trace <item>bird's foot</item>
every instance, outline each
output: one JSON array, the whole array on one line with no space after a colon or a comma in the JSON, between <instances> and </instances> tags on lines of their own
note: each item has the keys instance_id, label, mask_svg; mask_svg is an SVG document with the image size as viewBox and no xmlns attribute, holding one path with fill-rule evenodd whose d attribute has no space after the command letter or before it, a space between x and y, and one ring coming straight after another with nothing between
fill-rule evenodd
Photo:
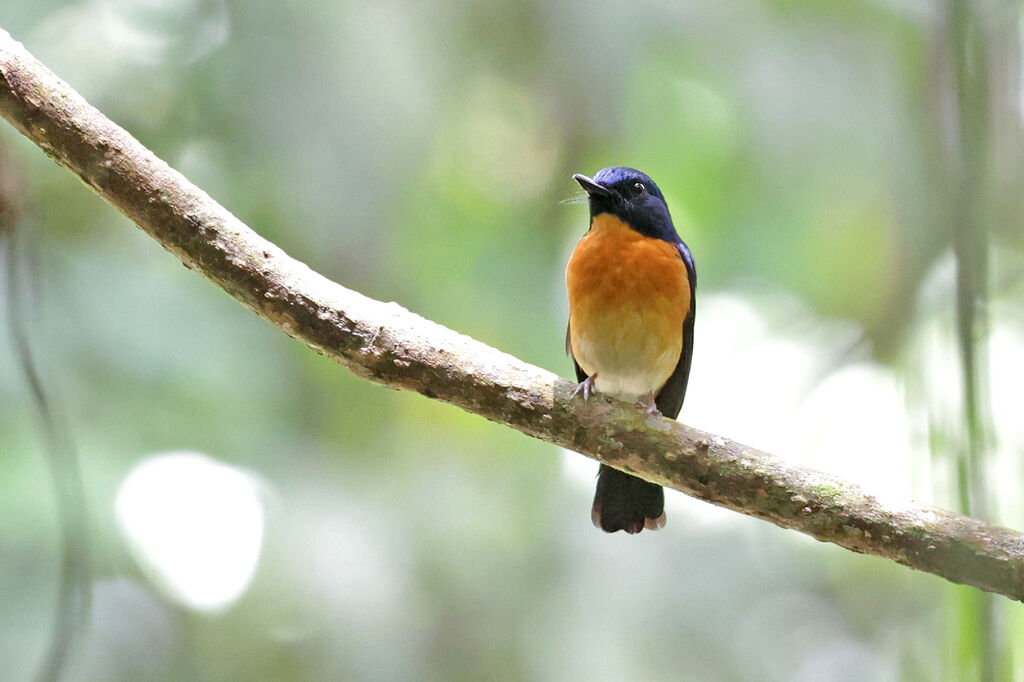
<instances>
[{"instance_id":1,"label":"bird's foot","mask_svg":"<svg viewBox=\"0 0 1024 682\"><path fill-rule=\"evenodd\" d=\"M577 385L570 397L574 397L578 394L582 393L584 401L588 401L591 394L594 390L594 382L597 375L595 374L589 376Z\"/></svg>"},{"instance_id":2,"label":"bird's foot","mask_svg":"<svg viewBox=\"0 0 1024 682\"><path fill-rule=\"evenodd\" d=\"M653 391L642 396L639 402L639 405L644 408L644 417L647 418L657 415L660 417L661 413L655 402L655 395Z\"/></svg>"}]
</instances>

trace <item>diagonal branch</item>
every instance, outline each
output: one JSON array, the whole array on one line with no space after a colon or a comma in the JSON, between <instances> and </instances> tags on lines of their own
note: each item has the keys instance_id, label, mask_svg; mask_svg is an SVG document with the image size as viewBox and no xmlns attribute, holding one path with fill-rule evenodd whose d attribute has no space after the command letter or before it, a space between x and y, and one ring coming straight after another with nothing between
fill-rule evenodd
<instances>
[{"instance_id":1,"label":"diagonal branch","mask_svg":"<svg viewBox=\"0 0 1024 682\"><path fill-rule=\"evenodd\" d=\"M658 417L646 420L637 408L610 399L594 400L584 409L570 397L574 384L389 303L375 301L324 278L262 238L95 109L0 28L0 114L60 164L68 168L177 257L283 331L359 375L392 388L415 391L466 410L704 500L802 532L822 540L1024 601L1024 534L946 511L913 503L894 507L835 477L788 464L753 448Z\"/></svg>"}]
</instances>

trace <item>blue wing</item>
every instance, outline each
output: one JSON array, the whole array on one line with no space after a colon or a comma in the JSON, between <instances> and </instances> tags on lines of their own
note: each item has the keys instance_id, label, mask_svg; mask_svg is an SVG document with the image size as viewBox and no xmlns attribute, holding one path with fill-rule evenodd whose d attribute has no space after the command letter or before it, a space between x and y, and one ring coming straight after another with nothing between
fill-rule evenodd
<instances>
[{"instance_id":1,"label":"blue wing","mask_svg":"<svg viewBox=\"0 0 1024 682\"><path fill-rule=\"evenodd\" d=\"M673 373L656 397L655 402L660 412L666 417L673 418L678 416L685 397L691 365L693 345L696 290L696 269L692 255L686 244L680 241L677 245L687 270L690 289L690 307L684 320L683 329L683 349L677 366Z\"/></svg>"}]
</instances>

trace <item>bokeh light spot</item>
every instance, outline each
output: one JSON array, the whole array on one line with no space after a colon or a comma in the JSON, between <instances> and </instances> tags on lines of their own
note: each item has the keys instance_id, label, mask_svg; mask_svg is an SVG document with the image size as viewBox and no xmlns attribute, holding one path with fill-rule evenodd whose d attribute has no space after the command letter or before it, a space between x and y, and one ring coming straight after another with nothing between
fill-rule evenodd
<instances>
[{"instance_id":1,"label":"bokeh light spot","mask_svg":"<svg viewBox=\"0 0 1024 682\"><path fill-rule=\"evenodd\" d=\"M250 583L257 567L264 535L264 505L258 480L248 473L195 452L172 452L149 457L136 466L124 479L117 494L115 510L118 524L131 552L147 576L170 598L189 608L204 611L221 611L242 595Z\"/></svg>"}]
</instances>

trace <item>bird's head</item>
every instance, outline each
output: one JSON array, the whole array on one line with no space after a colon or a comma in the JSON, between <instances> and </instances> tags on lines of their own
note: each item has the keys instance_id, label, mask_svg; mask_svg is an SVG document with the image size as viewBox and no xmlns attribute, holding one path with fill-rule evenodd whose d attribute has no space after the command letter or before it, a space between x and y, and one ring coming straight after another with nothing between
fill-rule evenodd
<instances>
[{"instance_id":1,"label":"bird's head","mask_svg":"<svg viewBox=\"0 0 1024 682\"><path fill-rule=\"evenodd\" d=\"M609 167L601 170L592 178L578 173L572 176L588 194L592 219L604 213L610 213L620 218L631 227L645 235L675 243L680 241L671 219L667 205L659 188L648 175L635 169L624 167Z\"/></svg>"}]
</instances>

